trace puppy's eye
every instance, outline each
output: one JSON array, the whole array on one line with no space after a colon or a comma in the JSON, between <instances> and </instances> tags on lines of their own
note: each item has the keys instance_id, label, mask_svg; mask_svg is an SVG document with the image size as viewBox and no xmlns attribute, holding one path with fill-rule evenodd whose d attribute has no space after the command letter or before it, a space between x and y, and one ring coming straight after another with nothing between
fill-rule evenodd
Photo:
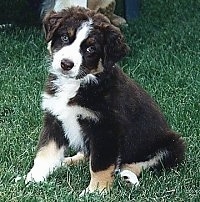
<instances>
[{"instance_id":1,"label":"puppy's eye","mask_svg":"<svg viewBox=\"0 0 200 202\"><path fill-rule=\"evenodd\" d=\"M95 46L91 46L87 48L86 51L91 54L96 52L96 50Z\"/></svg>"},{"instance_id":2,"label":"puppy's eye","mask_svg":"<svg viewBox=\"0 0 200 202\"><path fill-rule=\"evenodd\" d=\"M61 38L62 42L67 43L69 43L69 39L67 35L62 35Z\"/></svg>"}]
</instances>

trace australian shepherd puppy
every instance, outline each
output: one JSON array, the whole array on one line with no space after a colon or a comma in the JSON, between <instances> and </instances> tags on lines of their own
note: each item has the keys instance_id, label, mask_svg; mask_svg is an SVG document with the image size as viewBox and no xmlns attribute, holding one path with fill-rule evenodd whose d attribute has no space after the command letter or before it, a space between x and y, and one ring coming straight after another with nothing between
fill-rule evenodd
<instances>
[{"instance_id":1,"label":"australian shepherd puppy","mask_svg":"<svg viewBox=\"0 0 200 202\"><path fill-rule=\"evenodd\" d=\"M39 182L45 180L48 176L54 170L62 165L74 164L86 159L88 159L89 163L91 178L89 185L83 192L93 192L96 190L102 191L110 188L114 178L114 173L117 172L128 181L134 184L138 184L138 177L143 169L149 169L158 170L175 166L183 160L185 146L183 141L176 133L171 130L159 108L145 90L128 77L123 72L116 64L128 52L128 48L119 29L110 24L109 20L103 15L90 10L78 7L74 7L58 12L51 11L43 20L46 40L49 45L52 61L44 92L42 95L42 108L44 112L44 121L43 128L41 132L36 156L34 161L34 165L26 177L26 183L32 181ZM64 151L70 146L78 152L75 156L64 158Z\"/></svg>"}]
</instances>

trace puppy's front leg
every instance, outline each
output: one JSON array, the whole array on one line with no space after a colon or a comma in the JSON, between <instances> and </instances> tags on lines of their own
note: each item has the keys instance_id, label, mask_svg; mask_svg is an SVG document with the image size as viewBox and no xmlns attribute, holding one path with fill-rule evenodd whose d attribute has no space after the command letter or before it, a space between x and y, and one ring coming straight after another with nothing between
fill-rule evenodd
<instances>
[{"instance_id":1,"label":"puppy's front leg","mask_svg":"<svg viewBox=\"0 0 200 202\"><path fill-rule=\"evenodd\" d=\"M62 127L58 120L54 117L49 114L47 114L44 120L44 125L40 138L38 146L38 150L36 156L34 160L34 164L32 168L29 172L26 177L25 183L32 182L30 181L39 182L44 181L53 170L58 167L61 166L61 163L64 158L65 141L63 132Z\"/></svg>"}]
</instances>

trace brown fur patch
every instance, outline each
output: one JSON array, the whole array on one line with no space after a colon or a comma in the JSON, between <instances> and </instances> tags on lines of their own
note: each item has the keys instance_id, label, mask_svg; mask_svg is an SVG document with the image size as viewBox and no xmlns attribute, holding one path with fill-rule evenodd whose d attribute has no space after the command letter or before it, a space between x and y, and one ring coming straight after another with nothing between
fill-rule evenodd
<instances>
[{"instance_id":1,"label":"brown fur patch","mask_svg":"<svg viewBox=\"0 0 200 202\"><path fill-rule=\"evenodd\" d=\"M100 60L97 68L93 68L90 73L96 75L94 74L99 74L97 73L103 72L104 68L103 67L101 60Z\"/></svg>"},{"instance_id":2,"label":"brown fur patch","mask_svg":"<svg viewBox=\"0 0 200 202\"><path fill-rule=\"evenodd\" d=\"M90 46L94 44L95 43L95 39L91 37L87 39L86 42L88 46Z\"/></svg>"},{"instance_id":3,"label":"brown fur patch","mask_svg":"<svg viewBox=\"0 0 200 202\"><path fill-rule=\"evenodd\" d=\"M68 29L67 27L67 32L69 37L73 37L75 34L75 29L73 27L69 27Z\"/></svg>"}]
</instances>

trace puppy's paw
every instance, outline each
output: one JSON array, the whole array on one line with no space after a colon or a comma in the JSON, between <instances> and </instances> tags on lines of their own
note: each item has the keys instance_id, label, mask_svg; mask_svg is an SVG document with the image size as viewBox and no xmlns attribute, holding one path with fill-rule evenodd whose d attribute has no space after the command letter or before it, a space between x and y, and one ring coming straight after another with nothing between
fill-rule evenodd
<instances>
[{"instance_id":1,"label":"puppy's paw","mask_svg":"<svg viewBox=\"0 0 200 202\"><path fill-rule=\"evenodd\" d=\"M65 157L63 161L62 162L62 166L71 165L73 164L73 160L72 157Z\"/></svg>"},{"instance_id":2,"label":"puppy's paw","mask_svg":"<svg viewBox=\"0 0 200 202\"><path fill-rule=\"evenodd\" d=\"M139 185L139 181L137 177L134 173L129 170L124 170L120 172L120 174L121 178L122 178L127 182L133 185L138 186Z\"/></svg>"},{"instance_id":3,"label":"puppy's paw","mask_svg":"<svg viewBox=\"0 0 200 202\"><path fill-rule=\"evenodd\" d=\"M75 165L81 163L79 162L83 162L87 159L86 158L83 153L79 152L77 154L71 157L65 157L63 161L62 162L62 166L71 165Z\"/></svg>"},{"instance_id":4,"label":"puppy's paw","mask_svg":"<svg viewBox=\"0 0 200 202\"><path fill-rule=\"evenodd\" d=\"M42 182L46 179L46 175L40 170L32 168L27 175L25 180L25 184L29 183L30 182L35 182L37 183Z\"/></svg>"}]
</instances>

